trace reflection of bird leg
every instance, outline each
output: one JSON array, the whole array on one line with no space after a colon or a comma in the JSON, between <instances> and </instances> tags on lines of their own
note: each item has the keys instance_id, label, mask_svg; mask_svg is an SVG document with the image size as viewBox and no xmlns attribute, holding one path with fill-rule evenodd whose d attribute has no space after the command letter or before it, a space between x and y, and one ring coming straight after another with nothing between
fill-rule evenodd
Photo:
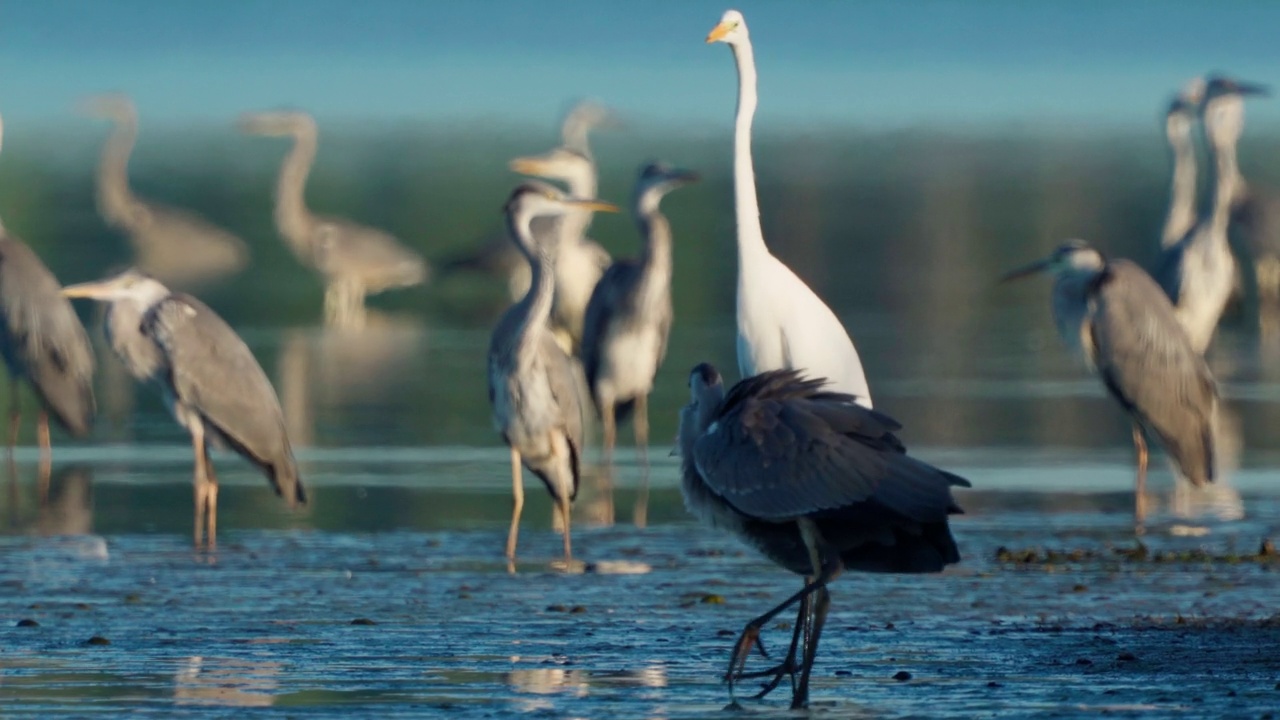
<instances>
[{"instance_id":1,"label":"reflection of bird leg","mask_svg":"<svg viewBox=\"0 0 1280 720\"><path fill-rule=\"evenodd\" d=\"M647 395L642 393L635 398L634 417L634 431L637 451L641 467L641 482L633 510L633 521L636 527L643 528L647 525L647 510L649 490L649 478L650 470L648 458L649 426L647 403Z\"/></svg>"},{"instance_id":2,"label":"reflection of bird leg","mask_svg":"<svg viewBox=\"0 0 1280 720\"><path fill-rule=\"evenodd\" d=\"M518 534L519 521L523 507L524 497L522 481L522 473L520 452L512 446L511 451L511 467L513 487L513 513L506 548L506 555L509 571L514 572L514 563Z\"/></svg>"},{"instance_id":3,"label":"reflection of bird leg","mask_svg":"<svg viewBox=\"0 0 1280 720\"><path fill-rule=\"evenodd\" d=\"M11 458L18 439L19 426L21 415L18 383L15 377L11 377L9 388L10 412L10 420L8 450Z\"/></svg>"},{"instance_id":4,"label":"reflection of bird leg","mask_svg":"<svg viewBox=\"0 0 1280 720\"><path fill-rule=\"evenodd\" d=\"M762 655L768 657L759 638L761 628L780 613L792 605L803 601L812 594L824 588L826 584L836 577L841 569L838 556L833 553L827 553L828 561L824 563L818 576L803 589L766 613L749 622L744 629L735 646L724 681L729 684L732 698L733 683L744 676L742 671L751 648L758 647ZM810 642L806 642L806 658L816 652L816 632Z\"/></svg>"},{"instance_id":5,"label":"reflection of bird leg","mask_svg":"<svg viewBox=\"0 0 1280 720\"><path fill-rule=\"evenodd\" d=\"M1146 515L1146 499L1145 488L1148 457L1147 447L1142 429L1136 422L1133 426L1133 440L1137 456L1137 469L1135 489L1135 507L1134 511L1135 525L1136 534L1142 534Z\"/></svg>"},{"instance_id":6,"label":"reflection of bird leg","mask_svg":"<svg viewBox=\"0 0 1280 720\"><path fill-rule=\"evenodd\" d=\"M40 463L38 473L38 483L39 503L42 510L46 510L49 503L49 494L51 478L51 465Z\"/></svg>"},{"instance_id":7,"label":"reflection of bird leg","mask_svg":"<svg viewBox=\"0 0 1280 720\"><path fill-rule=\"evenodd\" d=\"M42 476L48 476L51 470L52 457L51 456L51 443L48 412L42 409L38 415L37 434L40 460L39 460Z\"/></svg>"},{"instance_id":8,"label":"reflection of bird leg","mask_svg":"<svg viewBox=\"0 0 1280 720\"><path fill-rule=\"evenodd\" d=\"M204 430L201 422L197 419L190 424L195 466L193 479L195 511L194 516L194 541L197 548L203 546L206 499L208 494L208 482L206 474L206 458L204 442Z\"/></svg>"},{"instance_id":9,"label":"reflection of bird leg","mask_svg":"<svg viewBox=\"0 0 1280 720\"><path fill-rule=\"evenodd\" d=\"M770 678L753 698L762 700L780 684L782 677L790 677L794 696L796 689L795 674L800 668L796 661L798 650L801 646L801 640L803 636L807 646L811 602L812 596L805 596L800 602L796 620L793 629L793 635L787 656L780 663L769 669L747 673L742 673L738 676L739 680L762 678Z\"/></svg>"}]
</instances>

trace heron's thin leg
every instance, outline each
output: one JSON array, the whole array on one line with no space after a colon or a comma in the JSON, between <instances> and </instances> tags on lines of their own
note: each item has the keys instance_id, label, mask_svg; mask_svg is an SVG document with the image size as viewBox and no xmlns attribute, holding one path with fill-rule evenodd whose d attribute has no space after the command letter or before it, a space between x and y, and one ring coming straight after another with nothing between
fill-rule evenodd
<instances>
[{"instance_id":1,"label":"heron's thin leg","mask_svg":"<svg viewBox=\"0 0 1280 720\"><path fill-rule=\"evenodd\" d=\"M194 476L193 480L195 505L194 536L195 544L198 549L203 543L206 500L208 492L205 463L204 432L201 423L197 421L192 423L190 428L194 454Z\"/></svg>"},{"instance_id":2,"label":"heron's thin leg","mask_svg":"<svg viewBox=\"0 0 1280 720\"><path fill-rule=\"evenodd\" d=\"M217 513L217 505L219 486L217 477L206 449L205 457L206 487L206 497L205 501L207 516L207 547L211 550L216 549Z\"/></svg>"},{"instance_id":3,"label":"heron's thin leg","mask_svg":"<svg viewBox=\"0 0 1280 720\"><path fill-rule=\"evenodd\" d=\"M564 559L567 566L572 561L571 540L571 514L570 499L566 496L558 499L561 510L561 514L564 520L563 546L564 554Z\"/></svg>"},{"instance_id":4,"label":"heron's thin leg","mask_svg":"<svg viewBox=\"0 0 1280 720\"><path fill-rule=\"evenodd\" d=\"M49 502L49 494L51 478L51 466L41 463L38 472L38 483L39 503L42 509L46 509Z\"/></svg>"},{"instance_id":5,"label":"heron's thin leg","mask_svg":"<svg viewBox=\"0 0 1280 720\"><path fill-rule=\"evenodd\" d=\"M11 455L17 444L21 414L18 382L16 378L11 376L9 386L10 414L9 441L8 448Z\"/></svg>"},{"instance_id":6,"label":"heron's thin leg","mask_svg":"<svg viewBox=\"0 0 1280 720\"><path fill-rule=\"evenodd\" d=\"M616 444L616 408L612 397L602 398L601 407L601 416L603 432L604 463L606 467L606 471L612 474L614 465L614 452Z\"/></svg>"},{"instance_id":7,"label":"heron's thin leg","mask_svg":"<svg viewBox=\"0 0 1280 720\"><path fill-rule=\"evenodd\" d=\"M794 696L796 689L795 675L800 666L796 663L798 649L807 645L811 602L812 596L805 596L800 603L787 656L778 664L766 670L740 674L738 679L770 678L753 698L762 700L780 684L782 677L790 677ZM812 581L809 577L806 582Z\"/></svg>"},{"instance_id":8,"label":"heron's thin leg","mask_svg":"<svg viewBox=\"0 0 1280 720\"><path fill-rule=\"evenodd\" d=\"M37 428L38 443L40 456L40 470L47 476L51 470L51 442L48 413L42 409L39 414Z\"/></svg>"},{"instance_id":9,"label":"heron's thin leg","mask_svg":"<svg viewBox=\"0 0 1280 720\"><path fill-rule=\"evenodd\" d=\"M1135 492L1135 508L1134 513L1136 530L1141 534L1146 515L1146 495L1145 490L1148 453L1144 436L1141 428L1136 422L1133 426L1133 440L1137 454L1137 468Z\"/></svg>"},{"instance_id":10,"label":"heron's thin leg","mask_svg":"<svg viewBox=\"0 0 1280 720\"><path fill-rule=\"evenodd\" d=\"M324 300L325 316L327 324L333 325L340 324L342 320L341 316L342 310L342 286L341 281L331 281L326 287Z\"/></svg>"},{"instance_id":11,"label":"heron's thin leg","mask_svg":"<svg viewBox=\"0 0 1280 720\"><path fill-rule=\"evenodd\" d=\"M817 595L814 605L812 628L805 644L805 655L802 662L799 686L795 689L791 706L792 710L805 708L808 703L808 689L810 676L821 634L829 608L830 598L828 589L823 585Z\"/></svg>"},{"instance_id":12,"label":"heron's thin leg","mask_svg":"<svg viewBox=\"0 0 1280 720\"><path fill-rule=\"evenodd\" d=\"M641 482L633 511L633 521L636 527L643 528L647 525L647 508L649 492L649 478L650 470L647 451L649 439L649 422L647 404L647 395L641 394L635 400L634 432L641 468Z\"/></svg>"},{"instance_id":13,"label":"heron's thin leg","mask_svg":"<svg viewBox=\"0 0 1280 720\"><path fill-rule=\"evenodd\" d=\"M518 535L519 520L521 515L524 499L520 453L512 446L511 451L511 467L513 487L513 513L506 548L506 554L509 570L514 571L514 561Z\"/></svg>"}]
</instances>

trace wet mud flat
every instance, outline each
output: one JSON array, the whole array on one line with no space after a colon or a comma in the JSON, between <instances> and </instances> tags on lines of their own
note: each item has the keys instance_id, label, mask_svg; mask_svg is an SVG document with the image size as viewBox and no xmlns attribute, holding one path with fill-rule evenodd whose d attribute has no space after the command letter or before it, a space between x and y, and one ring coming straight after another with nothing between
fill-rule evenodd
<instances>
[{"instance_id":1,"label":"wet mud flat","mask_svg":"<svg viewBox=\"0 0 1280 720\"><path fill-rule=\"evenodd\" d=\"M0 715L20 716L86 715L127 709L137 716L229 716L251 706L277 717L334 715L488 717L787 717L787 687L761 702L745 700L754 688L741 686L742 710L724 712L729 697L720 680L732 642L744 623L798 588L798 582L728 539L683 521L663 521L642 530L626 525L581 529L574 538L589 572L569 575L550 569L560 540L543 527L524 533L519 573L506 573L501 526L366 533L230 528L216 557L192 552L184 535L148 533L46 537L17 534L0 539ZM833 607L812 681L813 715L845 717L1265 717L1280 707L1280 559L1261 550L1280 513L1274 497L1249 498L1249 520L1207 526L1204 536L1187 537L1174 522L1156 526L1137 544L1120 500L1098 512L1022 510L1001 500L970 494L956 528L965 563L938 576L902 577L846 574L832 585ZM790 636L788 618L765 631L766 648L781 654Z\"/></svg>"}]
</instances>

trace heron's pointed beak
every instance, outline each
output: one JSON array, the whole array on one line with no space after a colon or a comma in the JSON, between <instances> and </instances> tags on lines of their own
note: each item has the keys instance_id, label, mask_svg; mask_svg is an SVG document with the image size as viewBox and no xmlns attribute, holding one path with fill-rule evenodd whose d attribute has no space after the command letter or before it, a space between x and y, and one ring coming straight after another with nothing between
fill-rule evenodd
<instances>
[{"instance_id":1,"label":"heron's pointed beak","mask_svg":"<svg viewBox=\"0 0 1280 720\"><path fill-rule=\"evenodd\" d=\"M590 210L597 212L614 213L621 212L618 206L608 202L597 200L571 199L566 199L566 203L578 208Z\"/></svg>"},{"instance_id":2,"label":"heron's pointed beak","mask_svg":"<svg viewBox=\"0 0 1280 720\"><path fill-rule=\"evenodd\" d=\"M720 41L733 29L734 25L730 23L721 22L714 27L707 36L706 41L708 44Z\"/></svg>"},{"instance_id":3,"label":"heron's pointed beak","mask_svg":"<svg viewBox=\"0 0 1280 720\"><path fill-rule=\"evenodd\" d=\"M1257 97L1269 97L1271 93L1270 87L1259 83L1239 82L1236 87L1238 93L1243 96L1248 97L1252 96Z\"/></svg>"},{"instance_id":4,"label":"heron's pointed beak","mask_svg":"<svg viewBox=\"0 0 1280 720\"><path fill-rule=\"evenodd\" d=\"M1023 278L1039 273L1047 271L1051 263L1050 258L1044 258L1004 274L1000 279L1001 284L1007 282Z\"/></svg>"},{"instance_id":5,"label":"heron's pointed beak","mask_svg":"<svg viewBox=\"0 0 1280 720\"><path fill-rule=\"evenodd\" d=\"M676 170L671 175L671 181L683 185L695 183L701 181L701 176L698 172L687 170Z\"/></svg>"},{"instance_id":6,"label":"heron's pointed beak","mask_svg":"<svg viewBox=\"0 0 1280 720\"><path fill-rule=\"evenodd\" d=\"M68 298L82 298L100 300L109 299L114 289L114 284L110 281L98 281L75 284L61 288L61 295Z\"/></svg>"},{"instance_id":7,"label":"heron's pointed beak","mask_svg":"<svg viewBox=\"0 0 1280 720\"><path fill-rule=\"evenodd\" d=\"M510 161L509 167L512 171L520 174L540 177L544 175L549 165L546 160L538 157L519 157Z\"/></svg>"}]
</instances>

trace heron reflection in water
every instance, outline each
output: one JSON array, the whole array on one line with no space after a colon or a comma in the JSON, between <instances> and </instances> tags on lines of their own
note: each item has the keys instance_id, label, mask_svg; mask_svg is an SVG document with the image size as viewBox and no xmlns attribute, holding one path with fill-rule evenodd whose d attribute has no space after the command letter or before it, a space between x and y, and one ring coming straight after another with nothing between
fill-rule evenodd
<instances>
[{"instance_id":1,"label":"heron reflection in water","mask_svg":"<svg viewBox=\"0 0 1280 720\"><path fill-rule=\"evenodd\" d=\"M293 144L281 167L276 187L274 217L278 233L301 264L321 275L325 284L325 320L330 324L361 326L365 319L365 296L390 290L420 285L428 281L429 269L425 260L388 233L343 218L315 215L305 201L305 187L318 150L318 128L311 115L296 111L245 113L238 122L241 132L253 135L292 138Z\"/></svg>"},{"instance_id":2,"label":"heron reflection in water","mask_svg":"<svg viewBox=\"0 0 1280 720\"><path fill-rule=\"evenodd\" d=\"M210 442L229 448L262 469L275 491L292 507L306 502L306 494L298 472L279 402L262 368L244 342L212 309L190 295L174 293L155 279L132 269L106 280L69 286L62 291L66 297L95 299L109 304L108 329L112 346L137 380L157 385L176 420L190 432L194 452L195 544L215 548L218 482L207 452Z\"/></svg>"},{"instance_id":3,"label":"heron reflection in water","mask_svg":"<svg viewBox=\"0 0 1280 720\"><path fill-rule=\"evenodd\" d=\"M133 101L125 94L109 93L86 98L80 104L81 111L90 116L111 121L115 126L104 146L98 171L96 190L98 210L107 225L125 234L135 251L137 267L171 286L187 289L234 274L244 268L249 260L249 248L240 238L191 211L140 198L131 189L128 174L128 164L138 136L138 116Z\"/></svg>"}]
</instances>

